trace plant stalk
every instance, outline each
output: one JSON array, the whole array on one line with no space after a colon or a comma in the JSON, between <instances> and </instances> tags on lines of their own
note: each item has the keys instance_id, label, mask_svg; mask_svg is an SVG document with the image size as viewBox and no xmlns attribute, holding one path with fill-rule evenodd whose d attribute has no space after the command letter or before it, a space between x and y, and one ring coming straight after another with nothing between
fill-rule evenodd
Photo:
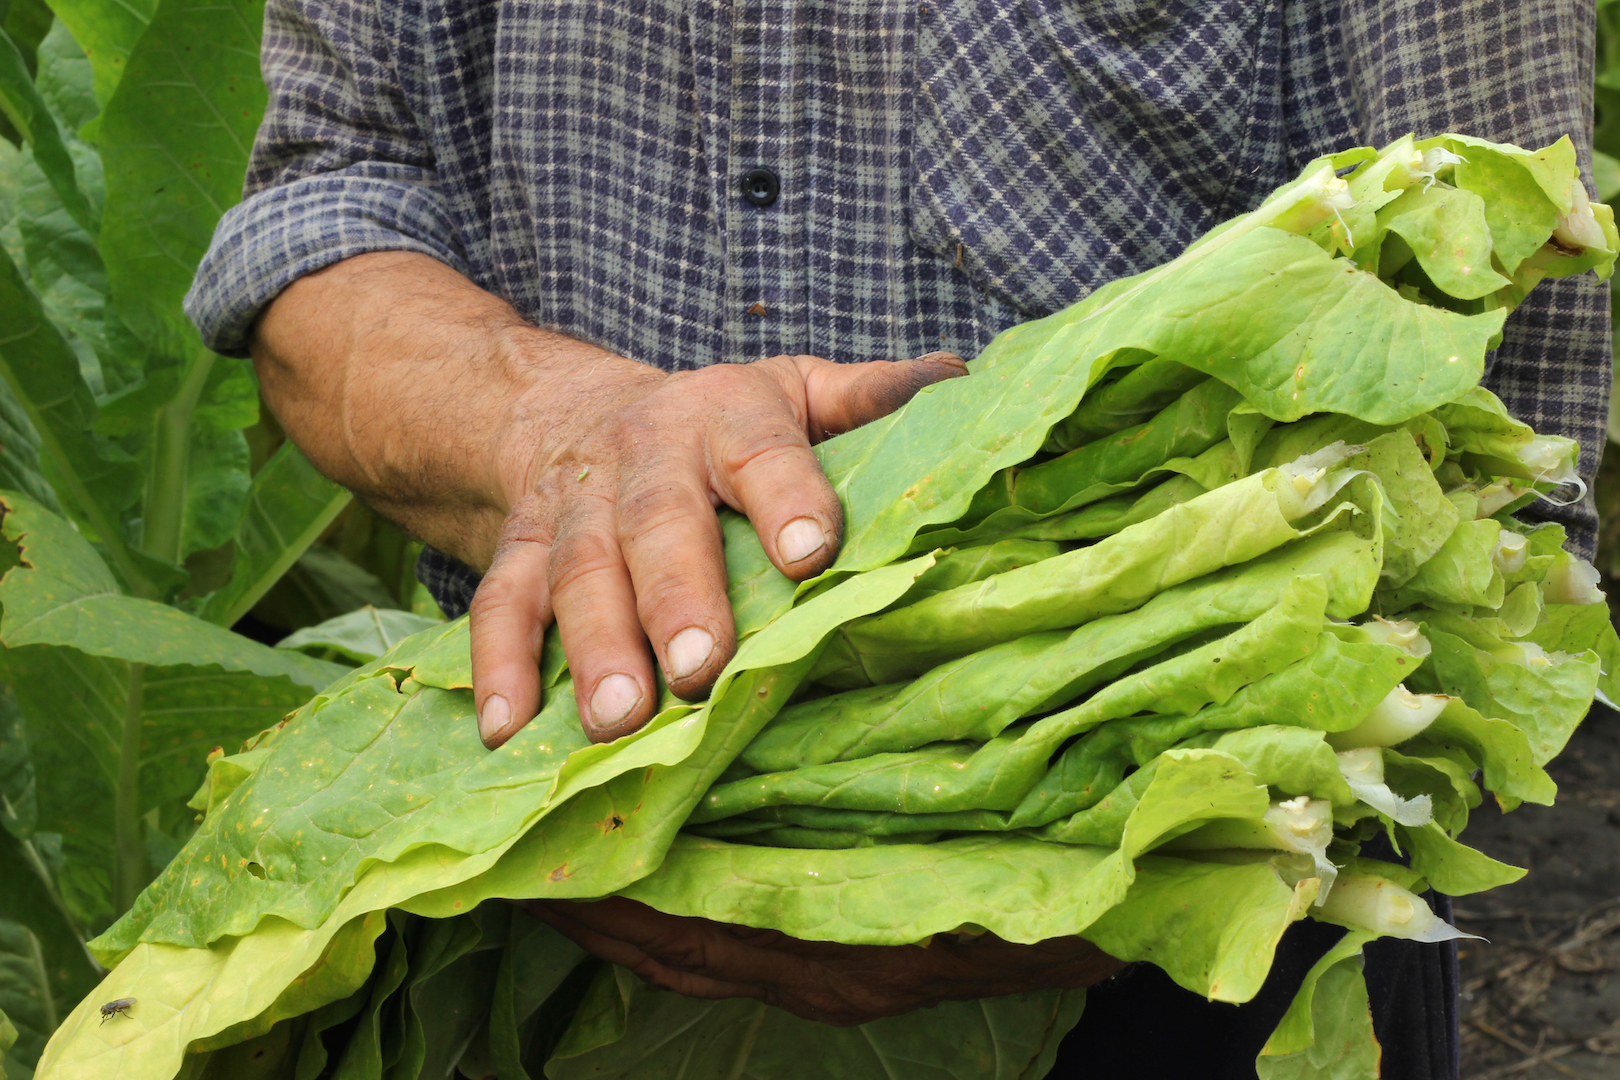
<instances>
[{"instance_id":1,"label":"plant stalk","mask_svg":"<svg viewBox=\"0 0 1620 1080\"><path fill-rule=\"evenodd\" d=\"M139 775L143 729L144 664L132 663L129 667L125 712L120 748L120 758L114 812L115 855L113 900L118 912L128 911L145 884L147 859L140 821Z\"/></svg>"},{"instance_id":2,"label":"plant stalk","mask_svg":"<svg viewBox=\"0 0 1620 1080\"><path fill-rule=\"evenodd\" d=\"M159 411L155 431L152 468L149 476L143 515L144 524L141 548L144 553L177 565L181 560L185 510L188 490L187 478L192 420L195 409L215 361L214 353L198 348L187 368L176 395Z\"/></svg>"},{"instance_id":3,"label":"plant stalk","mask_svg":"<svg viewBox=\"0 0 1620 1080\"><path fill-rule=\"evenodd\" d=\"M25 927L29 939L30 951L29 959L33 968L33 973L38 985L40 998L44 1009L44 1021L46 1029L53 1031L60 1023L60 1019L50 977L50 970L47 964L39 938L31 929Z\"/></svg>"}]
</instances>

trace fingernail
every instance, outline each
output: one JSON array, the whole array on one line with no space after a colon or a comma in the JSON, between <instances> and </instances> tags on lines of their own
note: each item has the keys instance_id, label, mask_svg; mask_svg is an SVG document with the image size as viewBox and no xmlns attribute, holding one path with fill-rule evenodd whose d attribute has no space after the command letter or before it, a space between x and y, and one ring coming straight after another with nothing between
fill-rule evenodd
<instances>
[{"instance_id":1,"label":"fingernail","mask_svg":"<svg viewBox=\"0 0 1620 1080\"><path fill-rule=\"evenodd\" d=\"M671 680L682 680L694 674L704 666L713 651L715 642L711 634L700 627L692 626L684 629L671 638L666 647L667 674Z\"/></svg>"},{"instance_id":2,"label":"fingernail","mask_svg":"<svg viewBox=\"0 0 1620 1080\"><path fill-rule=\"evenodd\" d=\"M638 682L626 674L615 673L603 677L598 683L591 697L590 708L593 725L600 730L611 730L621 724L638 705L642 697L642 691Z\"/></svg>"},{"instance_id":3,"label":"fingernail","mask_svg":"<svg viewBox=\"0 0 1620 1080\"><path fill-rule=\"evenodd\" d=\"M504 729L510 720L511 711L508 701L500 694L491 694L485 701L478 715L478 728L481 739L487 743Z\"/></svg>"},{"instance_id":4,"label":"fingernail","mask_svg":"<svg viewBox=\"0 0 1620 1080\"><path fill-rule=\"evenodd\" d=\"M792 565L805 560L826 546L827 538L820 525L812 518L802 517L789 522L778 532L777 543L778 553L784 564Z\"/></svg>"}]
</instances>

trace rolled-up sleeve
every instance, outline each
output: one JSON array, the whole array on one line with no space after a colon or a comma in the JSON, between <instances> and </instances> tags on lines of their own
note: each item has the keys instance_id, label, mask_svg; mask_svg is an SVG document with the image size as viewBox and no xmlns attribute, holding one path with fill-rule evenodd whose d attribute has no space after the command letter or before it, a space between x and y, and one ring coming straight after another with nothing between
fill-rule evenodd
<instances>
[{"instance_id":1,"label":"rolled-up sleeve","mask_svg":"<svg viewBox=\"0 0 1620 1080\"><path fill-rule=\"evenodd\" d=\"M343 259L370 251L405 250L426 253L466 273L466 262L451 215L439 188L432 148L415 123L394 69L386 33L371 0L269 0L266 17L261 66L270 95L266 115L255 142L245 184L245 199L222 218L185 303L186 311L210 348L228 356L246 356L248 336L258 313L294 280Z\"/></svg>"}]
</instances>

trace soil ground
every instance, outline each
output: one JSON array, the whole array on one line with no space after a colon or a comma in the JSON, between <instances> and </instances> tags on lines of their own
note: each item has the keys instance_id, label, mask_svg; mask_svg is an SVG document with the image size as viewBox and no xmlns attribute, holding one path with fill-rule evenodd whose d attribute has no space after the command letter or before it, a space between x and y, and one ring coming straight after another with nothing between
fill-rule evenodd
<instances>
[{"instance_id":1,"label":"soil ground","mask_svg":"<svg viewBox=\"0 0 1620 1080\"><path fill-rule=\"evenodd\" d=\"M1456 922L1462 929L1488 938L1490 943L1465 941L1461 951L1463 1080L1492 1080L1502 1077L1620 1080L1620 715L1597 705L1560 757L1548 766L1560 789L1555 807L1524 806L1504 816L1489 799L1472 816L1463 838L1493 857L1530 870L1521 882L1457 902Z\"/></svg>"}]
</instances>

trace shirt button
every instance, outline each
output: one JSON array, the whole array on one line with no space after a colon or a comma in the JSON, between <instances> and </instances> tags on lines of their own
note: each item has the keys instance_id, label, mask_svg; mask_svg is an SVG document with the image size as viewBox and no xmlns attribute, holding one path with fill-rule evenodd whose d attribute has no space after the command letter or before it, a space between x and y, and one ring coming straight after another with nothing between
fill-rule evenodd
<instances>
[{"instance_id":1,"label":"shirt button","mask_svg":"<svg viewBox=\"0 0 1620 1080\"><path fill-rule=\"evenodd\" d=\"M777 174L768 168L757 167L744 174L741 185L744 198L753 205L760 208L769 207L777 201L780 191L780 182Z\"/></svg>"}]
</instances>

